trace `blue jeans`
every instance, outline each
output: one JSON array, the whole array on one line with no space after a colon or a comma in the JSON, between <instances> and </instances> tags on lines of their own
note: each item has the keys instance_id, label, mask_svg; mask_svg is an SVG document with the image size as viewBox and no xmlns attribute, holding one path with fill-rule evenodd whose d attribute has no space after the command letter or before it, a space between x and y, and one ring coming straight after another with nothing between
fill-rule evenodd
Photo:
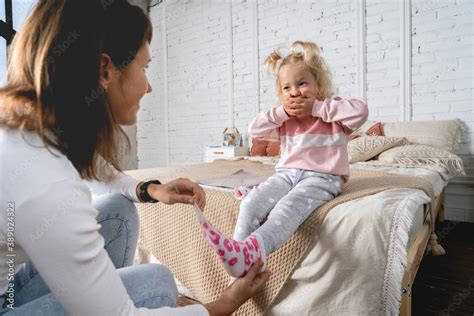
<instances>
[{"instance_id":1,"label":"blue jeans","mask_svg":"<svg viewBox=\"0 0 474 316\"><path fill-rule=\"evenodd\" d=\"M167 306L175 307L178 293L173 276L167 268L158 264L148 264L132 266L134 256L138 240L139 222L137 211L133 203L122 195L118 194L104 194L93 199L93 205L99 212L97 219L98 223L102 226L99 232L103 237L105 242L105 248L117 270L127 291L136 307L145 307L151 309ZM0 296L0 314L13 315L45 316L66 315L65 311L48 288L31 262L27 262L15 276L15 309L7 308L3 296Z\"/></svg>"}]
</instances>

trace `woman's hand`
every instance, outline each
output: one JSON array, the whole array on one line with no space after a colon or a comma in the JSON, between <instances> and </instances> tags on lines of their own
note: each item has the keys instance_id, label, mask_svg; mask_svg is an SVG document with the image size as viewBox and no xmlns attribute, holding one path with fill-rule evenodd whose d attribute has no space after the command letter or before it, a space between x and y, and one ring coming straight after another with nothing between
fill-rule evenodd
<instances>
[{"instance_id":1,"label":"woman's hand","mask_svg":"<svg viewBox=\"0 0 474 316\"><path fill-rule=\"evenodd\" d=\"M150 184L148 188L148 192L151 197L163 203L168 204L173 204L177 203L190 204L197 203L201 209L204 209L206 203L205 194L204 190L196 183L186 178L179 178L164 184L158 185L154 184Z\"/></svg>"},{"instance_id":2,"label":"woman's hand","mask_svg":"<svg viewBox=\"0 0 474 316\"><path fill-rule=\"evenodd\" d=\"M237 279L228 286L223 292L218 300L207 304L204 306L208 309L210 316L230 315L249 299L255 295L261 288L268 279L271 274L269 270L259 273L260 270L263 264L260 260L252 266L245 276Z\"/></svg>"}]
</instances>

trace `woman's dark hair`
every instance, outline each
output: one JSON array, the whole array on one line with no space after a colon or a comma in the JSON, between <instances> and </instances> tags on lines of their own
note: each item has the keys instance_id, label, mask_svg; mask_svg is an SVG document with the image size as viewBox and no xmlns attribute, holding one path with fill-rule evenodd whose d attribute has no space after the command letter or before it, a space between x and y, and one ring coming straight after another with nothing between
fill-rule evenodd
<instances>
[{"instance_id":1,"label":"woman's dark hair","mask_svg":"<svg viewBox=\"0 0 474 316\"><path fill-rule=\"evenodd\" d=\"M115 120L109 107L106 102L105 94L99 82L101 53L109 55L114 65L120 70L124 69L135 57L140 47L152 39L152 27L148 17L139 7L133 6L122 0L40 0L35 6L20 31L16 34L9 52L9 56L6 85L0 88L0 124L5 127L38 132L46 146L52 146L67 156L83 178L99 180L105 178L98 163L99 156L119 170L118 159L118 150L121 141L125 141L129 148L130 144L126 135Z\"/></svg>"}]
</instances>

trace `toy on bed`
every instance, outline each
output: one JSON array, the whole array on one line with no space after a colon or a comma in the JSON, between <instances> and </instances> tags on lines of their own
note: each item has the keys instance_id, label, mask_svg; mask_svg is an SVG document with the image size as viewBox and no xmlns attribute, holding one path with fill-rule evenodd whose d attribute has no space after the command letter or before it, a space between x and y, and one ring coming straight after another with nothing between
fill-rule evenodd
<instances>
[{"instance_id":1,"label":"toy on bed","mask_svg":"<svg viewBox=\"0 0 474 316\"><path fill-rule=\"evenodd\" d=\"M226 128L223 132L223 146L233 146L238 147L242 145L242 137L238 129L236 128Z\"/></svg>"}]
</instances>

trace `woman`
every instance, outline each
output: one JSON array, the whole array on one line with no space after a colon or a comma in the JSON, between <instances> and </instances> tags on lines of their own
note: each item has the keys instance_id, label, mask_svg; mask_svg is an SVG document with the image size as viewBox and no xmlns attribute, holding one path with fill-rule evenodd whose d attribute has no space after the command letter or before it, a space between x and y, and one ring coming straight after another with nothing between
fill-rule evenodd
<instances>
[{"instance_id":1,"label":"woman","mask_svg":"<svg viewBox=\"0 0 474 316\"><path fill-rule=\"evenodd\" d=\"M258 273L262 263L256 264L247 275L225 289L220 298L212 303L175 309L177 290L172 275L165 267L155 264L131 266L138 236L138 217L133 202L196 203L203 208L205 204L204 190L188 179L178 179L162 185L156 180L143 183L119 172L117 157L119 142L127 139L119 125L135 124L140 99L151 90L145 71L150 60L151 25L146 15L138 8L121 1L74 1L40 0L12 43L6 85L0 89L0 127L1 179L2 183L0 227L0 274L1 312L10 315L199 315L229 315L257 291L268 278L270 273ZM91 191L99 195L91 200Z\"/></svg>"}]
</instances>

